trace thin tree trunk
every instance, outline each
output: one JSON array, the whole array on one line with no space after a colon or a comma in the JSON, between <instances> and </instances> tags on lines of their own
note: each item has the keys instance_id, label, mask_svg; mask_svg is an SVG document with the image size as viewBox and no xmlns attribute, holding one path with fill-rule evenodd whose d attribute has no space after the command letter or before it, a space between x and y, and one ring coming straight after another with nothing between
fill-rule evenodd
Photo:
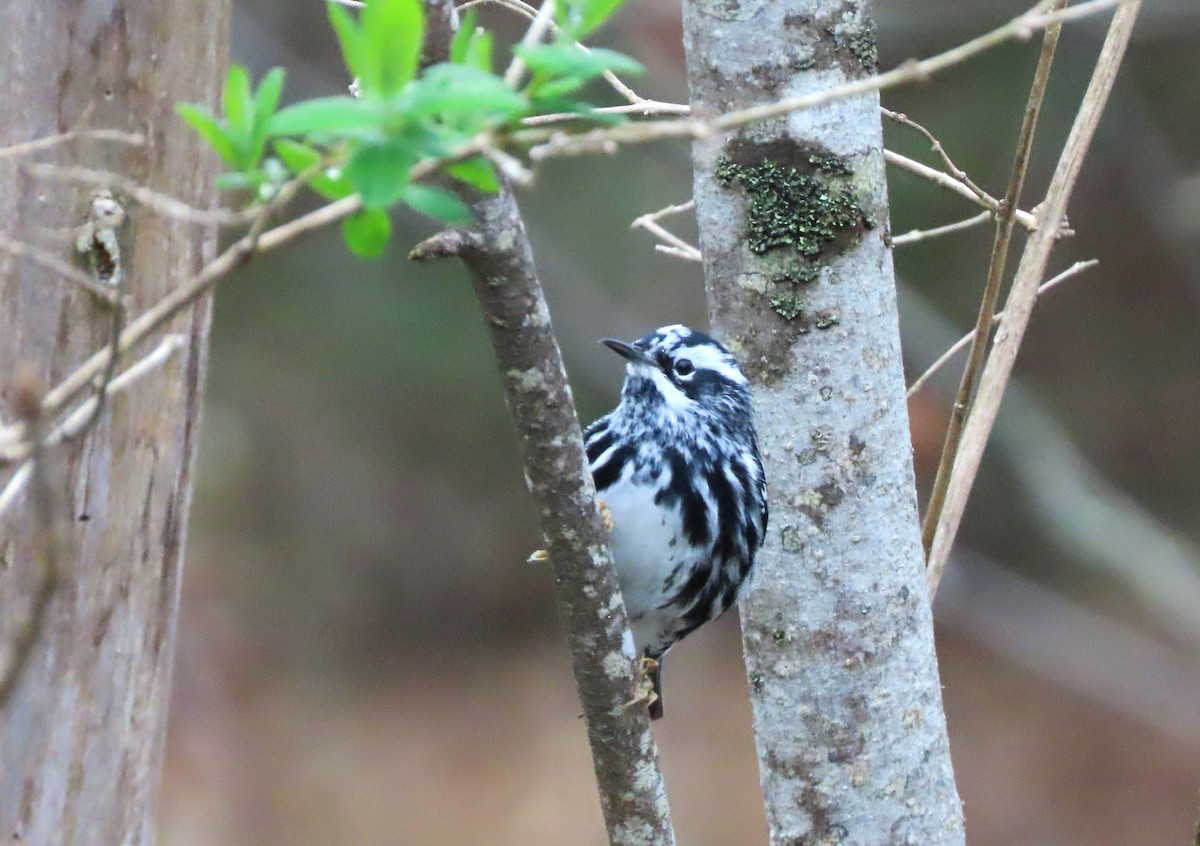
<instances>
[{"instance_id":1,"label":"thin tree trunk","mask_svg":"<svg viewBox=\"0 0 1200 846\"><path fill-rule=\"evenodd\" d=\"M772 844L962 844L961 810L952 774L924 575L901 363L892 262L886 242L888 223L878 97L872 94L804 111L694 145L695 195L712 325L739 355L752 379L771 500L771 531L752 590L740 608L762 778ZM723 0L693 0L685 5L685 41L692 106L699 117L823 89L872 72L876 63L873 26L860 5L834 0L734 3Z\"/></svg>"},{"instance_id":2,"label":"thin tree trunk","mask_svg":"<svg viewBox=\"0 0 1200 846\"><path fill-rule=\"evenodd\" d=\"M106 401L95 426L81 441L45 451L39 476L0 523L0 840L36 844L131 844L152 842L165 727L165 715L210 312L207 299L169 327L187 338L182 351L139 385ZM143 134L143 146L82 137L37 153L37 160L109 170L204 208L211 202L215 162L173 112L177 100L215 103L226 58L228 0L78 0L72 3L11 0L0 7L5 46L0 75L0 147L64 133L86 118L86 126ZM113 314L85 289L30 260L0 255L0 419L15 422L18 366L30 367L44 385L52 384L109 341ZM118 237L130 313L136 315L197 269L215 246L212 235L125 203L129 218ZM33 176L21 168L31 157L0 157L0 225L5 235L75 263L75 231L87 219L93 191ZM0 468L0 484L12 471Z\"/></svg>"}]
</instances>

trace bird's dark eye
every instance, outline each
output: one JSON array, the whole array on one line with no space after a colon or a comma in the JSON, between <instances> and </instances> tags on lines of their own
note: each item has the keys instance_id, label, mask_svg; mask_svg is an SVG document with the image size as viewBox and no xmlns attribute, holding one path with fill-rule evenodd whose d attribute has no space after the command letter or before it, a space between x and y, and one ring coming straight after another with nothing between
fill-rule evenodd
<instances>
[{"instance_id":1,"label":"bird's dark eye","mask_svg":"<svg viewBox=\"0 0 1200 846\"><path fill-rule=\"evenodd\" d=\"M690 360L686 359L680 359L674 363L674 369L677 374L681 376L685 376L691 374L694 370L694 366Z\"/></svg>"}]
</instances>

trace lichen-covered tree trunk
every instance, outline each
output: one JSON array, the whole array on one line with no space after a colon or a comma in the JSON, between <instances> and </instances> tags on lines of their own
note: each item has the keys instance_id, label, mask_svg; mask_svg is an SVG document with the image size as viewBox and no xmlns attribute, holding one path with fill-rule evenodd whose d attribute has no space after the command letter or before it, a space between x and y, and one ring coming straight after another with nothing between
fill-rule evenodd
<instances>
[{"instance_id":1,"label":"lichen-covered tree trunk","mask_svg":"<svg viewBox=\"0 0 1200 846\"><path fill-rule=\"evenodd\" d=\"M187 337L182 351L135 387L112 398L94 429L78 442L46 451L44 491L53 525L39 525L30 488L0 522L0 652L5 656L0 715L0 840L34 844L128 844L152 842L180 577L209 320L206 300L169 327ZM32 174L22 166L36 160L112 171L203 208L210 205L215 163L172 111L177 100L216 103L226 55L228 0L76 0L72 2L10 0L0 5L3 57L0 67L0 148L80 128L116 129L144 135L142 146L84 137L25 156L0 156L0 232L73 263L75 228L87 220L93 189ZM14 372L20 367L30 368L49 387L108 341L112 316L88 291L31 261L0 254L0 419L9 424L16 418ZM160 217L123 199L130 218L118 237L131 314L137 314L196 271L215 245L211 233ZM35 537L49 528L55 534L57 580L41 615L34 610L46 571L35 551ZM31 625L28 649L22 646L23 626ZM12 473L0 467L0 485Z\"/></svg>"},{"instance_id":2,"label":"lichen-covered tree trunk","mask_svg":"<svg viewBox=\"0 0 1200 846\"><path fill-rule=\"evenodd\" d=\"M695 194L711 320L717 333L733 346L751 377L771 500L770 538L759 559L754 588L740 607L761 771L772 844L961 844L963 837L961 810L952 774L924 576L899 343L877 95L836 102L695 143ZM821 90L875 71L874 30L862 4L833 0L689 0L685 5L685 39L692 108L701 117Z\"/></svg>"}]
</instances>

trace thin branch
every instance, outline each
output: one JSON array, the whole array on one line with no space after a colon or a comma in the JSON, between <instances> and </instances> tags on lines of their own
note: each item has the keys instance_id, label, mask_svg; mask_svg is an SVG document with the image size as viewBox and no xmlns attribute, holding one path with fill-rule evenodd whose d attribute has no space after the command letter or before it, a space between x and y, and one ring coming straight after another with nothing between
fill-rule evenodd
<instances>
[{"instance_id":1,"label":"thin branch","mask_svg":"<svg viewBox=\"0 0 1200 846\"><path fill-rule=\"evenodd\" d=\"M1000 212L1001 201L987 194L978 195L962 182L951 175L923 164L890 150L884 149L884 162L910 172L985 208L994 216ZM1029 212L1021 210L1016 212L1015 218L1027 230L1032 231L1036 225L1036 216Z\"/></svg>"},{"instance_id":2,"label":"thin branch","mask_svg":"<svg viewBox=\"0 0 1200 846\"><path fill-rule=\"evenodd\" d=\"M985 223L993 218L992 212L985 210L974 216L963 220L924 230L915 229L908 232L891 238L891 244L895 247L906 245L968 229Z\"/></svg>"},{"instance_id":3,"label":"thin branch","mask_svg":"<svg viewBox=\"0 0 1200 846\"><path fill-rule=\"evenodd\" d=\"M968 345L976 335L974 328L957 341L936 359L907 389L906 398L910 399L955 355ZM1044 283L1037 289L1039 297L1062 282L1098 264L1098 260L1079 261ZM994 314L989 328L996 326L1004 319L1005 312L1001 311Z\"/></svg>"},{"instance_id":4,"label":"thin branch","mask_svg":"<svg viewBox=\"0 0 1200 846\"><path fill-rule=\"evenodd\" d=\"M74 140L82 138L122 143L133 146L142 146L145 142L144 136L140 134L108 129L78 129L26 142L19 143L0 148L0 159L29 155Z\"/></svg>"},{"instance_id":5,"label":"thin branch","mask_svg":"<svg viewBox=\"0 0 1200 846\"><path fill-rule=\"evenodd\" d=\"M321 228L348 216L362 207L360 197L353 195L317 209L301 217L259 234L255 229L234 243L197 273L129 323L120 336L118 350L122 355L147 338L209 291L219 280L254 255L274 249L310 231ZM50 419L61 413L108 365L110 351L108 347L95 353L47 393L43 401L43 416ZM23 443L23 426L14 425L0 429L0 462L19 460L28 455L28 446ZM265 221L276 207L287 204L303 179L302 175L285 187L262 211L261 221ZM432 170L419 164L413 172Z\"/></svg>"},{"instance_id":6,"label":"thin branch","mask_svg":"<svg viewBox=\"0 0 1200 846\"><path fill-rule=\"evenodd\" d=\"M1036 299L1037 288L1053 248L1058 227L1118 71L1141 5L1141 0L1129 0L1120 5L1114 16L1086 93L1057 166L1039 216L1042 223L1026 244L1005 309L1009 316L999 331L983 372L975 402L965 427L930 551L927 578L931 594L935 593L964 512L967 499L978 469Z\"/></svg>"},{"instance_id":7,"label":"thin branch","mask_svg":"<svg viewBox=\"0 0 1200 846\"><path fill-rule=\"evenodd\" d=\"M477 5L488 4L498 5L532 20L537 16L538 10L523 0L469 0L457 7L460 12ZM644 99L621 80L610 70L605 70L602 76L613 88L631 104L637 104L651 102ZM586 46L578 42L574 42L576 46L585 52L591 52ZM551 26L554 33L558 34L562 31L551 20Z\"/></svg>"},{"instance_id":8,"label":"thin branch","mask_svg":"<svg viewBox=\"0 0 1200 846\"><path fill-rule=\"evenodd\" d=\"M950 414L942 450L922 527L922 541L927 557L944 501L949 476L959 444L963 426L973 398L977 378L982 367L1007 259L1014 223L1014 210L1018 207L1025 180L1036 127L1045 95L1061 28L1060 24L1047 27L1023 118L1005 197L997 214L997 225L985 283L968 358ZM1056 10L1062 8L1067 0L1056 0Z\"/></svg>"},{"instance_id":9,"label":"thin branch","mask_svg":"<svg viewBox=\"0 0 1200 846\"><path fill-rule=\"evenodd\" d=\"M647 116L654 115L689 115L691 109L685 104L669 103L639 98L638 100L625 105L595 108L592 113L622 115L631 114ZM575 112L565 112L531 116L520 121L525 126L538 126L587 119L588 115Z\"/></svg>"},{"instance_id":10,"label":"thin branch","mask_svg":"<svg viewBox=\"0 0 1200 846\"><path fill-rule=\"evenodd\" d=\"M66 261L51 253L11 238L0 231L0 251L31 261L45 269L83 288L91 295L114 307L119 307L120 303L116 291L100 284L88 274Z\"/></svg>"},{"instance_id":11,"label":"thin branch","mask_svg":"<svg viewBox=\"0 0 1200 846\"><path fill-rule=\"evenodd\" d=\"M1043 0L1028 11L991 31L959 46L920 61L910 60L889 71L818 91L720 115L709 120L687 119L633 123L572 135L535 128L515 132L510 137L518 143L533 145L529 152L533 159L576 154L580 149L591 150L602 144L642 143L676 137L704 138L718 132L840 100L894 87L916 80L923 80L936 73L1011 40L1025 40L1034 32L1055 24L1090 16L1114 7L1121 7L1141 0L1092 0L1054 12L1046 12L1055 0Z\"/></svg>"},{"instance_id":12,"label":"thin branch","mask_svg":"<svg viewBox=\"0 0 1200 846\"><path fill-rule=\"evenodd\" d=\"M554 26L554 20L555 0L544 0L520 43L521 47L529 47L539 44L548 31ZM516 89L519 85L526 69L524 61L515 52L513 58L504 75L504 82L511 88Z\"/></svg>"},{"instance_id":13,"label":"thin branch","mask_svg":"<svg viewBox=\"0 0 1200 846\"><path fill-rule=\"evenodd\" d=\"M242 211L227 209L198 209L173 197L155 191L125 176L111 172L78 167L67 167L43 163L34 163L24 167L28 172L39 177L79 184L112 189L147 208L174 220L205 225L238 226L252 223L261 211L262 205L258 204Z\"/></svg>"},{"instance_id":14,"label":"thin branch","mask_svg":"<svg viewBox=\"0 0 1200 846\"><path fill-rule=\"evenodd\" d=\"M923 135L929 142L933 151L941 158L949 173L966 187L980 199L990 199L985 191L972 181L966 172L957 166L951 158L940 141L924 126L910 119L907 115L881 107L881 114L892 121L911 128ZM1047 28L1047 32L1059 30L1060 24ZM1067 0L1059 0L1060 5Z\"/></svg>"},{"instance_id":15,"label":"thin branch","mask_svg":"<svg viewBox=\"0 0 1200 846\"><path fill-rule=\"evenodd\" d=\"M42 437L43 426L41 393L36 375L29 371L18 373L16 380L16 403L24 428L29 432L33 446L25 475L32 483L32 513L34 564L38 569L36 586L27 617L10 623L12 633L0 652L0 713L6 709L23 671L31 659L38 636L43 628L50 603L58 586L61 539L57 528L52 491L45 474ZM7 489L0 497L5 499Z\"/></svg>"},{"instance_id":16,"label":"thin branch","mask_svg":"<svg viewBox=\"0 0 1200 846\"><path fill-rule=\"evenodd\" d=\"M30 454L18 467L0 494L0 518L15 501L33 475L34 457L35 450L50 448L78 437L90 427L92 418L100 405L100 396L94 395L81 404L63 421L38 442L29 431ZM165 336L157 347L107 383L103 390L104 396L109 398L126 389L163 364L176 352L185 346L187 339L183 334L173 333Z\"/></svg>"},{"instance_id":17,"label":"thin branch","mask_svg":"<svg viewBox=\"0 0 1200 846\"><path fill-rule=\"evenodd\" d=\"M696 262L702 261L702 254L700 250L667 230L657 222L663 218L675 214L693 210L695 206L694 199L684 203L670 206L660 210L640 216L632 222L631 228L642 228L666 243L655 247L658 251Z\"/></svg>"}]
</instances>

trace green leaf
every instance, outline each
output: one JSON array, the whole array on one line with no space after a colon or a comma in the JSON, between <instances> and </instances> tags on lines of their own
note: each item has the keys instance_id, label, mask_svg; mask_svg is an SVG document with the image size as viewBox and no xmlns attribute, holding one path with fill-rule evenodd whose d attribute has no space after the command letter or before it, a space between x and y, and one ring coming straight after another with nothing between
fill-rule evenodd
<instances>
[{"instance_id":1,"label":"green leaf","mask_svg":"<svg viewBox=\"0 0 1200 846\"><path fill-rule=\"evenodd\" d=\"M530 46L517 45L514 51L534 73L550 77L569 77L585 81L601 75L606 70L629 74L639 74L644 72L644 68L632 58L618 52L601 48L593 48L586 52L578 46L565 43Z\"/></svg>"},{"instance_id":2,"label":"green leaf","mask_svg":"<svg viewBox=\"0 0 1200 846\"><path fill-rule=\"evenodd\" d=\"M342 132L361 129L382 129L388 121L388 116L377 103L347 96L339 96L314 99L300 102L285 108L272 116L267 127L269 136L294 135L306 135L317 132Z\"/></svg>"},{"instance_id":3,"label":"green leaf","mask_svg":"<svg viewBox=\"0 0 1200 846\"><path fill-rule=\"evenodd\" d=\"M253 106L253 100L251 96L249 75L245 68L238 64L232 64L229 69L223 93L223 101L225 118L233 136L246 135L245 130L249 127Z\"/></svg>"},{"instance_id":4,"label":"green leaf","mask_svg":"<svg viewBox=\"0 0 1200 846\"><path fill-rule=\"evenodd\" d=\"M454 37L449 54L449 63L472 67L487 73L492 73L492 35L486 30L475 26L476 13L473 8L467 14Z\"/></svg>"},{"instance_id":5,"label":"green leaf","mask_svg":"<svg viewBox=\"0 0 1200 846\"><path fill-rule=\"evenodd\" d=\"M298 174L309 170L321 162L324 157L320 152L307 145L284 138L275 140L275 152L293 173ZM325 199L336 200L353 194L354 190L340 168L328 167L311 175L308 184Z\"/></svg>"},{"instance_id":6,"label":"green leaf","mask_svg":"<svg viewBox=\"0 0 1200 846\"><path fill-rule=\"evenodd\" d=\"M495 193L499 188L499 182L491 163L482 155L446 166L445 170L449 175L481 191L488 193Z\"/></svg>"},{"instance_id":7,"label":"green leaf","mask_svg":"<svg viewBox=\"0 0 1200 846\"><path fill-rule=\"evenodd\" d=\"M453 37L449 52L449 61L454 64L464 64L470 42L475 37L477 12L474 8L466 13Z\"/></svg>"},{"instance_id":8,"label":"green leaf","mask_svg":"<svg viewBox=\"0 0 1200 846\"><path fill-rule=\"evenodd\" d=\"M532 98L535 106L539 112L550 111L542 107L546 102L560 98L564 95L575 92L586 84L584 80L573 77L564 77L538 86Z\"/></svg>"},{"instance_id":9,"label":"green leaf","mask_svg":"<svg viewBox=\"0 0 1200 846\"><path fill-rule=\"evenodd\" d=\"M406 138L394 138L381 143L371 143L360 146L352 156L345 170L346 177L368 207L386 207L398 200L409 181L409 173L417 157L415 146Z\"/></svg>"},{"instance_id":10,"label":"green leaf","mask_svg":"<svg viewBox=\"0 0 1200 846\"><path fill-rule=\"evenodd\" d=\"M388 96L395 94L416 75L423 43L424 27L424 15L420 0L371 0L363 11L361 18L361 41L364 66L360 75L360 81L365 92Z\"/></svg>"},{"instance_id":11,"label":"green leaf","mask_svg":"<svg viewBox=\"0 0 1200 846\"><path fill-rule=\"evenodd\" d=\"M247 140L248 144L246 164L255 165L262 159L268 134L268 124L279 103L285 76L282 68L274 68L265 75L253 98L253 119Z\"/></svg>"},{"instance_id":12,"label":"green leaf","mask_svg":"<svg viewBox=\"0 0 1200 846\"><path fill-rule=\"evenodd\" d=\"M581 40L605 22L625 0L568 0L559 24L573 40Z\"/></svg>"},{"instance_id":13,"label":"green leaf","mask_svg":"<svg viewBox=\"0 0 1200 846\"><path fill-rule=\"evenodd\" d=\"M275 140L274 147L276 153L293 173L298 174L307 170L320 162L322 158L321 153L307 145L285 138Z\"/></svg>"},{"instance_id":14,"label":"green leaf","mask_svg":"<svg viewBox=\"0 0 1200 846\"><path fill-rule=\"evenodd\" d=\"M285 78L285 72L283 68L277 67L270 70L263 78L254 96L254 127L264 127L269 118L275 113L279 103Z\"/></svg>"},{"instance_id":15,"label":"green leaf","mask_svg":"<svg viewBox=\"0 0 1200 846\"><path fill-rule=\"evenodd\" d=\"M451 192L444 189L419 183L412 183L404 188L401 199L414 210L452 224L467 224L473 220L469 207Z\"/></svg>"},{"instance_id":16,"label":"green leaf","mask_svg":"<svg viewBox=\"0 0 1200 846\"><path fill-rule=\"evenodd\" d=\"M214 116L204 108L193 104L180 103L176 105L176 113L189 124L218 154L225 163L231 167L237 167L236 158L232 145L224 130Z\"/></svg>"},{"instance_id":17,"label":"green leaf","mask_svg":"<svg viewBox=\"0 0 1200 846\"><path fill-rule=\"evenodd\" d=\"M522 95L511 90L499 77L472 67L442 63L427 69L422 78L405 93L413 116L471 117L478 125L491 120L506 120L524 115L528 110L528 103Z\"/></svg>"},{"instance_id":18,"label":"green leaf","mask_svg":"<svg viewBox=\"0 0 1200 846\"><path fill-rule=\"evenodd\" d=\"M346 9L333 2L329 2L328 8L331 25L337 35L343 58L351 77L361 77L364 63L363 56L364 51L362 34L357 22Z\"/></svg>"},{"instance_id":19,"label":"green leaf","mask_svg":"<svg viewBox=\"0 0 1200 846\"><path fill-rule=\"evenodd\" d=\"M361 258L377 258L383 254L391 234L391 221L386 211L378 208L368 208L355 213L344 220L342 225L344 239L349 249Z\"/></svg>"},{"instance_id":20,"label":"green leaf","mask_svg":"<svg viewBox=\"0 0 1200 846\"><path fill-rule=\"evenodd\" d=\"M490 32L480 28L476 32L468 47L465 64L489 74L493 72L492 59L492 50L493 38Z\"/></svg>"}]
</instances>

